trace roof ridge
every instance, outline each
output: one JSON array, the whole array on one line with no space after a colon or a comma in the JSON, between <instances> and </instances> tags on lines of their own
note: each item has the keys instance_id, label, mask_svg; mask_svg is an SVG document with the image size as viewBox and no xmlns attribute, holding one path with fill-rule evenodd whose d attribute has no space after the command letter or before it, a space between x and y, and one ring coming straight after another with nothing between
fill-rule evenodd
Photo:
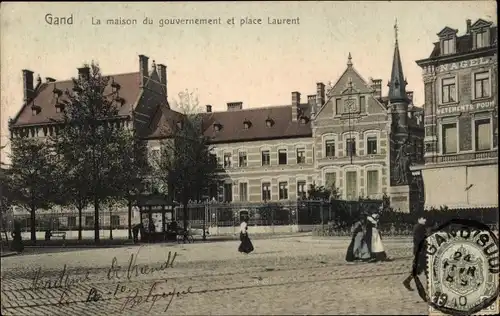
<instances>
[{"instance_id":1,"label":"roof ridge","mask_svg":"<svg viewBox=\"0 0 500 316\"><path fill-rule=\"evenodd\" d=\"M104 77L108 77L121 76L128 75L137 74L140 72L136 71L134 72L121 73L106 75L107 74L101 75ZM53 83L60 83L69 82L73 80L73 78L69 78L71 79L58 80L50 82L44 82L41 84L48 84L46 85Z\"/></svg>"}]
</instances>

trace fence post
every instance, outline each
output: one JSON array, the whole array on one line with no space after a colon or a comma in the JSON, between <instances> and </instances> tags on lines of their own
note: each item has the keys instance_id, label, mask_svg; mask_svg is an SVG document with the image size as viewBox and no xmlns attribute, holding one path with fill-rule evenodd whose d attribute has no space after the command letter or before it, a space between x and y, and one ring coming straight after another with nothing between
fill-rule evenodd
<instances>
[{"instance_id":1,"label":"fence post","mask_svg":"<svg viewBox=\"0 0 500 316\"><path fill-rule=\"evenodd\" d=\"M322 199L320 202L320 214L321 218L322 232L324 229L324 214L323 210L324 202Z\"/></svg>"}]
</instances>

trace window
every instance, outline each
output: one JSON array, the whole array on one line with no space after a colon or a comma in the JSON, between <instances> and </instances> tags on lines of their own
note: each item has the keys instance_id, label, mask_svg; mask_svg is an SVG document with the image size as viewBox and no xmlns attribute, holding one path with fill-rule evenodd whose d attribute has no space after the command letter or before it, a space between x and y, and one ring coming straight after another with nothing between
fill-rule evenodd
<instances>
[{"instance_id":1,"label":"window","mask_svg":"<svg viewBox=\"0 0 500 316\"><path fill-rule=\"evenodd\" d=\"M348 156L355 156L356 154L356 143L355 138L347 138L346 141L346 147Z\"/></svg>"},{"instance_id":2,"label":"window","mask_svg":"<svg viewBox=\"0 0 500 316\"><path fill-rule=\"evenodd\" d=\"M366 101L365 96L360 96L359 103L360 101L360 110L362 113L366 112Z\"/></svg>"},{"instance_id":3,"label":"window","mask_svg":"<svg viewBox=\"0 0 500 316\"><path fill-rule=\"evenodd\" d=\"M240 200L241 202L245 202L248 201L248 184L246 183L240 183L239 186L239 194Z\"/></svg>"},{"instance_id":4,"label":"window","mask_svg":"<svg viewBox=\"0 0 500 316\"><path fill-rule=\"evenodd\" d=\"M229 153L224 153L224 168L230 168L231 166L231 154Z\"/></svg>"},{"instance_id":5,"label":"window","mask_svg":"<svg viewBox=\"0 0 500 316\"><path fill-rule=\"evenodd\" d=\"M246 167L247 165L247 154L244 152L239 152L239 167Z\"/></svg>"},{"instance_id":6,"label":"window","mask_svg":"<svg viewBox=\"0 0 500 316\"><path fill-rule=\"evenodd\" d=\"M73 228L76 227L76 217L74 216L68 216L67 220L68 226L69 228Z\"/></svg>"},{"instance_id":7,"label":"window","mask_svg":"<svg viewBox=\"0 0 500 316\"><path fill-rule=\"evenodd\" d=\"M335 141L333 140L328 140L326 141L325 142L325 157L334 157L335 155Z\"/></svg>"},{"instance_id":8,"label":"window","mask_svg":"<svg viewBox=\"0 0 500 316\"><path fill-rule=\"evenodd\" d=\"M442 103L446 103L455 102L456 100L455 95L456 97L456 85L455 78L446 78L442 79Z\"/></svg>"},{"instance_id":9,"label":"window","mask_svg":"<svg viewBox=\"0 0 500 316\"><path fill-rule=\"evenodd\" d=\"M480 30L475 33L476 42L476 48L480 48L488 46L487 36L486 30Z\"/></svg>"},{"instance_id":10,"label":"window","mask_svg":"<svg viewBox=\"0 0 500 316\"><path fill-rule=\"evenodd\" d=\"M342 100L341 98L337 98L335 101L335 110L336 114L341 114L342 112Z\"/></svg>"},{"instance_id":11,"label":"window","mask_svg":"<svg viewBox=\"0 0 500 316\"><path fill-rule=\"evenodd\" d=\"M85 219L85 226L90 227L94 226L94 217L92 216L86 216Z\"/></svg>"},{"instance_id":12,"label":"window","mask_svg":"<svg viewBox=\"0 0 500 316\"><path fill-rule=\"evenodd\" d=\"M476 99L481 98L489 97L490 95L489 72L482 72L474 74L474 96Z\"/></svg>"},{"instance_id":13,"label":"window","mask_svg":"<svg viewBox=\"0 0 500 316\"><path fill-rule=\"evenodd\" d=\"M269 166L270 164L270 153L267 149L266 151L262 151L261 156L262 166Z\"/></svg>"},{"instance_id":14,"label":"window","mask_svg":"<svg viewBox=\"0 0 500 316\"><path fill-rule=\"evenodd\" d=\"M278 162L280 165L284 165L287 164L287 151L284 149L282 149L278 151Z\"/></svg>"},{"instance_id":15,"label":"window","mask_svg":"<svg viewBox=\"0 0 500 316\"><path fill-rule=\"evenodd\" d=\"M443 124L442 129L442 145L443 153L446 154L450 154L457 153L457 126L456 122L451 124Z\"/></svg>"},{"instance_id":16,"label":"window","mask_svg":"<svg viewBox=\"0 0 500 316\"><path fill-rule=\"evenodd\" d=\"M352 200L357 199L357 175L356 171L350 171L346 172L346 194L347 200Z\"/></svg>"},{"instance_id":17,"label":"window","mask_svg":"<svg viewBox=\"0 0 500 316\"><path fill-rule=\"evenodd\" d=\"M223 202L232 202L232 184L230 183L224 183L223 188Z\"/></svg>"},{"instance_id":18,"label":"window","mask_svg":"<svg viewBox=\"0 0 500 316\"><path fill-rule=\"evenodd\" d=\"M491 149L491 132L490 119L483 119L479 120L475 120L475 143L476 151L480 151L489 150Z\"/></svg>"},{"instance_id":19,"label":"window","mask_svg":"<svg viewBox=\"0 0 500 316\"><path fill-rule=\"evenodd\" d=\"M111 218L111 225L112 227L116 227L120 226L120 216L118 215L112 215Z\"/></svg>"},{"instance_id":20,"label":"window","mask_svg":"<svg viewBox=\"0 0 500 316\"><path fill-rule=\"evenodd\" d=\"M288 183L286 182L279 182L279 198L280 200L284 200L288 199Z\"/></svg>"},{"instance_id":21,"label":"window","mask_svg":"<svg viewBox=\"0 0 500 316\"><path fill-rule=\"evenodd\" d=\"M306 181L298 181L297 184L297 198L304 199L308 198L307 197L307 192Z\"/></svg>"},{"instance_id":22,"label":"window","mask_svg":"<svg viewBox=\"0 0 500 316\"><path fill-rule=\"evenodd\" d=\"M298 148L297 151L297 164L304 164L306 161L305 153L305 149L303 148Z\"/></svg>"},{"instance_id":23,"label":"window","mask_svg":"<svg viewBox=\"0 0 500 316\"><path fill-rule=\"evenodd\" d=\"M267 201L271 200L271 184L268 182L264 182L266 183L262 183L262 199L263 201Z\"/></svg>"},{"instance_id":24,"label":"window","mask_svg":"<svg viewBox=\"0 0 500 316\"><path fill-rule=\"evenodd\" d=\"M445 55L454 53L454 42L453 38L447 38L449 39L445 39L442 41L443 45L443 49L442 53Z\"/></svg>"},{"instance_id":25,"label":"window","mask_svg":"<svg viewBox=\"0 0 500 316\"><path fill-rule=\"evenodd\" d=\"M367 139L367 152L369 155L373 155L377 154L377 138L374 136L369 136Z\"/></svg>"},{"instance_id":26,"label":"window","mask_svg":"<svg viewBox=\"0 0 500 316\"><path fill-rule=\"evenodd\" d=\"M328 190L337 189L335 188L336 182L336 173L334 172L330 172L325 174L325 185L324 183L325 188L330 189Z\"/></svg>"},{"instance_id":27,"label":"window","mask_svg":"<svg viewBox=\"0 0 500 316\"><path fill-rule=\"evenodd\" d=\"M375 198L378 193L379 195L379 187L378 174L378 170L370 170L368 171L367 172L367 193L368 197L373 198Z\"/></svg>"}]
</instances>

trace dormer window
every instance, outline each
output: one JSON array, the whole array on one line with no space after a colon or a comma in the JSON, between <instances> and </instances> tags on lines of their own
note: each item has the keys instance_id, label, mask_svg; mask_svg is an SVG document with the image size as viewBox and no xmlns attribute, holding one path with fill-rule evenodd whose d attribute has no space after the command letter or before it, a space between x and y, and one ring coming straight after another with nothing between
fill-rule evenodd
<instances>
[{"instance_id":1,"label":"dormer window","mask_svg":"<svg viewBox=\"0 0 500 316\"><path fill-rule=\"evenodd\" d=\"M60 97L62 94L62 90L58 89L59 88L54 87L53 92L57 97Z\"/></svg>"},{"instance_id":2,"label":"dormer window","mask_svg":"<svg viewBox=\"0 0 500 316\"><path fill-rule=\"evenodd\" d=\"M245 119L244 124L244 129L249 129L251 127L252 123L247 119Z\"/></svg>"},{"instance_id":3,"label":"dormer window","mask_svg":"<svg viewBox=\"0 0 500 316\"><path fill-rule=\"evenodd\" d=\"M183 122L181 121L177 121L176 123L177 127L179 130L183 128Z\"/></svg>"},{"instance_id":4,"label":"dormer window","mask_svg":"<svg viewBox=\"0 0 500 316\"><path fill-rule=\"evenodd\" d=\"M266 126L268 127L272 127L274 124L274 122L269 116L266 120Z\"/></svg>"},{"instance_id":5,"label":"dormer window","mask_svg":"<svg viewBox=\"0 0 500 316\"><path fill-rule=\"evenodd\" d=\"M41 107L37 105L33 104L31 108L32 110L32 115L35 116L41 112Z\"/></svg>"},{"instance_id":6,"label":"dormer window","mask_svg":"<svg viewBox=\"0 0 500 316\"><path fill-rule=\"evenodd\" d=\"M114 81L113 81L111 85L112 87L115 91L119 90L121 86L120 85L120 84Z\"/></svg>"},{"instance_id":7,"label":"dormer window","mask_svg":"<svg viewBox=\"0 0 500 316\"><path fill-rule=\"evenodd\" d=\"M453 54L455 50L454 47L454 42L455 44L454 38L450 37L449 38L443 39L442 42L442 49L443 47L442 53L443 55L452 54Z\"/></svg>"},{"instance_id":8,"label":"dormer window","mask_svg":"<svg viewBox=\"0 0 500 316\"><path fill-rule=\"evenodd\" d=\"M59 113L63 111L65 107L65 104L61 102L57 102L55 105L56 109L56 112Z\"/></svg>"},{"instance_id":9,"label":"dormer window","mask_svg":"<svg viewBox=\"0 0 500 316\"><path fill-rule=\"evenodd\" d=\"M439 36L440 40L440 47L441 55L455 54L456 50L456 35L458 31L458 30L450 28L451 27L445 27L442 31L437 34Z\"/></svg>"},{"instance_id":10,"label":"dormer window","mask_svg":"<svg viewBox=\"0 0 500 316\"><path fill-rule=\"evenodd\" d=\"M487 47L489 43L487 36L487 30L485 29L480 29L475 32L475 37L476 49Z\"/></svg>"},{"instance_id":11,"label":"dormer window","mask_svg":"<svg viewBox=\"0 0 500 316\"><path fill-rule=\"evenodd\" d=\"M119 96L118 95L115 99L115 101L121 105L122 107L125 103L125 99Z\"/></svg>"},{"instance_id":12,"label":"dormer window","mask_svg":"<svg viewBox=\"0 0 500 316\"><path fill-rule=\"evenodd\" d=\"M213 124L214 131L218 132L219 131L222 129L222 125L219 123L217 122Z\"/></svg>"}]
</instances>

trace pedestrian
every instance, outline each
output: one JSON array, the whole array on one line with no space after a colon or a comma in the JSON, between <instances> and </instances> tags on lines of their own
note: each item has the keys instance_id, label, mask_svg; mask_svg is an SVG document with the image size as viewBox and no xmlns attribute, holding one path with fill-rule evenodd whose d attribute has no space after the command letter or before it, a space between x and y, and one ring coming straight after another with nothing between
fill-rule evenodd
<instances>
[{"instance_id":1,"label":"pedestrian","mask_svg":"<svg viewBox=\"0 0 500 316\"><path fill-rule=\"evenodd\" d=\"M413 232L413 252L416 259L413 263L412 267L412 271L408 277L403 281L403 284L407 290L412 291L414 290L411 287L410 283L414 278L414 271L416 276L420 275L423 271L427 272L426 266L427 264L426 247L427 245L426 240L426 236L429 231L426 225L427 221L425 217L420 217L414 227Z\"/></svg>"},{"instance_id":2,"label":"pedestrian","mask_svg":"<svg viewBox=\"0 0 500 316\"><path fill-rule=\"evenodd\" d=\"M245 217L242 222L240 226L240 245L237 251L248 254L252 252L254 249L253 245L249 237L248 236L248 217Z\"/></svg>"},{"instance_id":3,"label":"pedestrian","mask_svg":"<svg viewBox=\"0 0 500 316\"><path fill-rule=\"evenodd\" d=\"M134 225L132 229L133 237L134 244L139 242L139 232L141 229L142 223L137 223L139 224Z\"/></svg>"},{"instance_id":4,"label":"pedestrian","mask_svg":"<svg viewBox=\"0 0 500 316\"><path fill-rule=\"evenodd\" d=\"M367 223L365 241L368 247L370 254L371 258L370 262L388 261L392 261L387 255L384 248L379 230L379 213L374 213L367 217Z\"/></svg>"},{"instance_id":5,"label":"pedestrian","mask_svg":"<svg viewBox=\"0 0 500 316\"><path fill-rule=\"evenodd\" d=\"M367 245L365 241L366 225L366 219L362 214L358 221L356 221L352 228L353 235L349 247L348 247L345 260L348 262L370 260L370 253Z\"/></svg>"},{"instance_id":6,"label":"pedestrian","mask_svg":"<svg viewBox=\"0 0 500 316\"><path fill-rule=\"evenodd\" d=\"M24 250L24 246L22 241L21 230L21 225L18 221L14 221L14 226L13 231L11 234L13 240L11 244L11 249L12 251L21 252Z\"/></svg>"}]
</instances>

